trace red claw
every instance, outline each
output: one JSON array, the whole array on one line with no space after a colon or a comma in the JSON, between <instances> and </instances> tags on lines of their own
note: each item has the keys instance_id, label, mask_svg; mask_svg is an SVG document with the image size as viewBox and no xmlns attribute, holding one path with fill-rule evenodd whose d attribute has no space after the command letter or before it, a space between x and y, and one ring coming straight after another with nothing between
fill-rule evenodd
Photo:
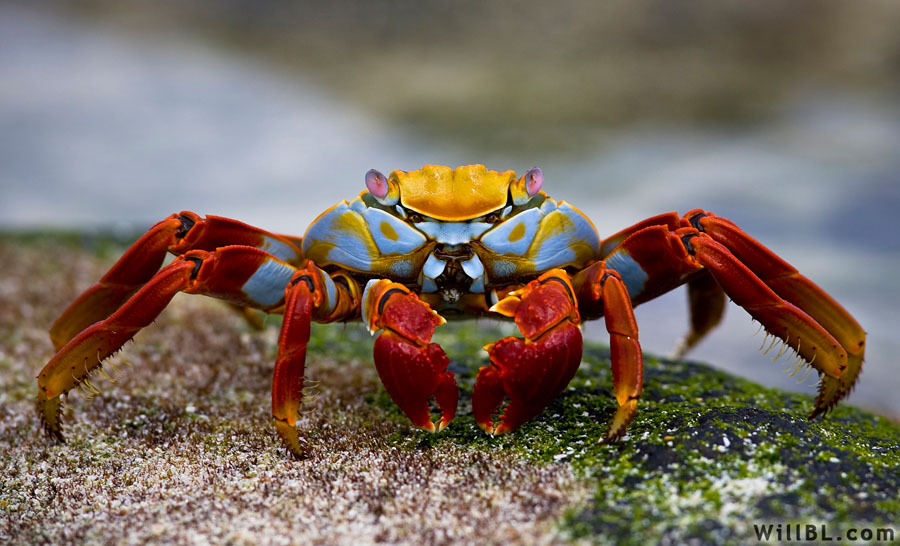
<instances>
[{"instance_id":1,"label":"red claw","mask_svg":"<svg viewBox=\"0 0 900 546\"><path fill-rule=\"evenodd\" d=\"M392 399L404 412L415 426L434 432L441 430L454 418L458 401L458 391L453 372L447 371L449 360L441 347L430 341L436 327L445 321L427 305L401 285L384 280L373 284L366 292L364 304L371 330L385 329L377 339L374 348L374 361L381 380ZM431 417L429 401L433 396L442 415L436 426Z\"/></svg>"},{"instance_id":2,"label":"red claw","mask_svg":"<svg viewBox=\"0 0 900 546\"><path fill-rule=\"evenodd\" d=\"M450 361L439 345L433 343L421 346L393 332L388 331L380 335L374 346L374 358L379 375L386 389L397 406L401 408L415 426L433 432L440 431L454 418L458 400L458 389L452 372L446 371ZM428 401L433 395L442 415L437 427L432 423Z\"/></svg>"},{"instance_id":3,"label":"red claw","mask_svg":"<svg viewBox=\"0 0 900 546\"><path fill-rule=\"evenodd\" d=\"M508 336L489 347L491 365L481 368L473 393L473 414L479 426L488 433L499 434L513 431L536 416L559 395L572 379L580 364L582 352L582 337L579 329L568 321L556 326L537 340L525 340ZM505 395L511 399L500 418L500 423L494 426L492 415L499 407Z\"/></svg>"},{"instance_id":4,"label":"red claw","mask_svg":"<svg viewBox=\"0 0 900 546\"><path fill-rule=\"evenodd\" d=\"M580 365L582 350L582 336L577 326L579 318L572 299L573 290L567 275L558 269L545 274L521 291L512 294L494 307L495 311L513 316L526 339L507 337L487 347L492 363L480 370L473 393L473 414L480 427L488 433L500 434L514 430L537 415L558 396L571 380ZM505 396L510 400L496 427L492 416L499 408Z\"/></svg>"}]
</instances>

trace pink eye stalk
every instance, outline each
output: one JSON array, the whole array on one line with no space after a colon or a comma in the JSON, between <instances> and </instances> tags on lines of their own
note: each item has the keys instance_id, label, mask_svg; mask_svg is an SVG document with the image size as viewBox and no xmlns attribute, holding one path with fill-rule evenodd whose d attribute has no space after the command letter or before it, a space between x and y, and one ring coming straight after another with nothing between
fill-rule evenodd
<instances>
[{"instance_id":1,"label":"pink eye stalk","mask_svg":"<svg viewBox=\"0 0 900 546\"><path fill-rule=\"evenodd\" d=\"M542 170L537 167L533 167L521 175L523 176L510 184L510 195L515 205L523 206L539 193L542 187L544 179Z\"/></svg>"},{"instance_id":2,"label":"pink eye stalk","mask_svg":"<svg viewBox=\"0 0 900 546\"><path fill-rule=\"evenodd\" d=\"M542 170L538 167L533 167L526 172L525 177L525 188L529 196L535 196L540 190L543 183L543 175Z\"/></svg>"},{"instance_id":3,"label":"pink eye stalk","mask_svg":"<svg viewBox=\"0 0 900 546\"><path fill-rule=\"evenodd\" d=\"M377 198L383 199L387 196L389 188L387 180L385 176L374 168L366 172L365 181L367 189Z\"/></svg>"}]
</instances>

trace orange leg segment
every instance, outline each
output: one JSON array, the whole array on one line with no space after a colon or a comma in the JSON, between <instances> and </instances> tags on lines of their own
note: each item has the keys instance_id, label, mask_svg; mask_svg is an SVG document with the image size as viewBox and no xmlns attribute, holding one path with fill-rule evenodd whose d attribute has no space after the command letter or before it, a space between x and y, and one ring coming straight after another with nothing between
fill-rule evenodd
<instances>
[{"instance_id":1,"label":"orange leg segment","mask_svg":"<svg viewBox=\"0 0 900 546\"><path fill-rule=\"evenodd\" d=\"M174 244L179 235L186 233L184 220L175 217L171 217L156 224L124 253L115 265L94 285L87 290L71 303L50 328L50 334L54 347L58 350L77 334L88 326L109 316L116 310L159 270L166 255L168 247Z\"/></svg>"},{"instance_id":2,"label":"orange leg segment","mask_svg":"<svg viewBox=\"0 0 900 546\"><path fill-rule=\"evenodd\" d=\"M335 283L327 274L310 261L294 274L285 290L284 316L278 342L279 349L273 376L272 405L272 416L279 434L290 453L296 457L303 457L305 452L296 427L296 421L302 405L306 350L310 337L312 320L324 322L347 319L357 314L359 303L352 285Z\"/></svg>"},{"instance_id":3,"label":"orange leg segment","mask_svg":"<svg viewBox=\"0 0 900 546\"><path fill-rule=\"evenodd\" d=\"M606 263L598 262L574 276L573 284L580 307L592 316L603 315L605 319L605 325L610 337L610 354L612 369L614 394L617 400L618 407L606 435L605 441L613 441L622 436L637 412L637 402L642 390L643 371L642 366L642 353L638 336L638 327L635 319L631 302L625 285L619 273L608 268Z\"/></svg>"},{"instance_id":4,"label":"orange leg segment","mask_svg":"<svg viewBox=\"0 0 900 546\"><path fill-rule=\"evenodd\" d=\"M63 441L60 418L61 405L59 397L82 383L93 390L87 378L107 358L115 353L142 328L150 324L167 305L175 294L188 286L196 264L190 261L184 260L173 263L162 271L146 286L128 300L128 304L119 309L106 319L93 324L66 343L44 367L38 375L38 387L37 408L45 429L50 434Z\"/></svg>"}]
</instances>

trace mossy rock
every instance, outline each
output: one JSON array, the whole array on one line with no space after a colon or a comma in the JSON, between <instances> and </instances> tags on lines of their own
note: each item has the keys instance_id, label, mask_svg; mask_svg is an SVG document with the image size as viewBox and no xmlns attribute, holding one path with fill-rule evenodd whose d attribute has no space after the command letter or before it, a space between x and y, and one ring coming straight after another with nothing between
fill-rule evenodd
<instances>
[{"instance_id":1,"label":"mossy rock","mask_svg":"<svg viewBox=\"0 0 900 546\"><path fill-rule=\"evenodd\" d=\"M448 443L509 451L537 463L567 461L595 492L584 505L569 508L561 524L571 538L620 544L695 541L717 543L754 541L757 530L800 524L804 533L809 523L821 539L823 523L829 536L837 536L852 528L879 528L895 524L900 505L900 427L886 419L843 404L824 419L806 420L814 399L810 396L768 388L697 362L668 360L645 354L643 392L638 415L625 438L612 446L600 443L614 411L608 348L586 343L582 366L567 390L544 413L514 434L492 438L481 434L470 415L471 387L483 355L465 356L489 339L483 326L478 329L461 327L447 340L456 340L450 364L463 388L460 417L443 434L432 436L396 435L391 443L409 449L444 446ZM384 391L372 401L399 420L404 419ZM508 329L495 332L495 336L511 333Z\"/></svg>"},{"instance_id":2,"label":"mossy rock","mask_svg":"<svg viewBox=\"0 0 900 546\"><path fill-rule=\"evenodd\" d=\"M413 428L382 388L371 362L372 338L358 325L315 325L306 372L317 391L298 423L311 451L308 460L291 460L281 446L268 417L278 318L270 318L264 332L252 332L236 314L211 299L180 296L110 364L117 383L95 382L102 392L89 402L74 394L64 415L68 441L61 445L42 437L33 410L36 372L53 353L45 329L76 294L100 276L121 251L118 241L98 246L53 235L0 237L0 259L5 265L0 307L0 542L12 544L90 542L194 542L327 544L384 542L404 544L683 543L741 544L756 541L755 526L826 525L830 537L854 528L892 528L900 511L900 428L888 420L842 404L823 420L806 421L812 397L765 388L702 364L645 356L644 393L628 435L612 446L599 443L614 412L608 348L587 343L582 365L571 385L540 416L514 433L493 438L481 432L471 417L471 391L478 368L487 362L481 346L513 332L513 326L482 321L455 323L439 328L435 340L446 349L462 391L457 419L435 436Z\"/></svg>"}]
</instances>

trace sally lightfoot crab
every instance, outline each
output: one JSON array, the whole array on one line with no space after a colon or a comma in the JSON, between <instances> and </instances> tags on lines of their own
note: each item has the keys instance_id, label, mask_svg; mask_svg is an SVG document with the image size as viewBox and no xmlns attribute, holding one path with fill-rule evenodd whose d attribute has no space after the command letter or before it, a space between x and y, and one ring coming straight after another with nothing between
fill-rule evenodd
<instances>
[{"instance_id":1,"label":"sally lightfoot crab","mask_svg":"<svg viewBox=\"0 0 900 546\"><path fill-rule=\"evenodd\" d=\"M507 317L515 321L522 337L506 337L486 347L490 362L479 370L473 393L473 415L479 426L492 435L513 431L540 413L570 382L582 359L581 321L603 317L610 337L613 389L618 405L605 439L620 438L635 416L642 387L642 356L632 307L686 283L690 301L690 329L682 348L689 349L720 321L727 295L821 375L812 418L825 413L851 392L863 362L865 333L851 315L821 289L728 220L701 210L655 216L602 240L590 220L569 203L553 200L542 191L543 173L535 167L520 177L474 165L456 168L428 166L414 172L394 171L389 177L369 170L363 193L322 213L300 238L273 234L231 219L180 212L152 226L97 283L76 299L50 328L57 352L39 374L37 408L47 432L62 441L60 396L102 371L102 362L156 318L177 292L209 295L242 307L284 314L273 381L272 414L277 430L292 454L304 453L295 423L303 400L304 365L311 323L361 320L373 333L381 331L374 344L374 363L388 394L417 427L438 432L454 419L459 392L444 351L430 339L446 318L481 316ZM429 401L434 399L441 416L432 416ZM162 268L167 251L177 258Z\"/></svg>"}]
</instances>

